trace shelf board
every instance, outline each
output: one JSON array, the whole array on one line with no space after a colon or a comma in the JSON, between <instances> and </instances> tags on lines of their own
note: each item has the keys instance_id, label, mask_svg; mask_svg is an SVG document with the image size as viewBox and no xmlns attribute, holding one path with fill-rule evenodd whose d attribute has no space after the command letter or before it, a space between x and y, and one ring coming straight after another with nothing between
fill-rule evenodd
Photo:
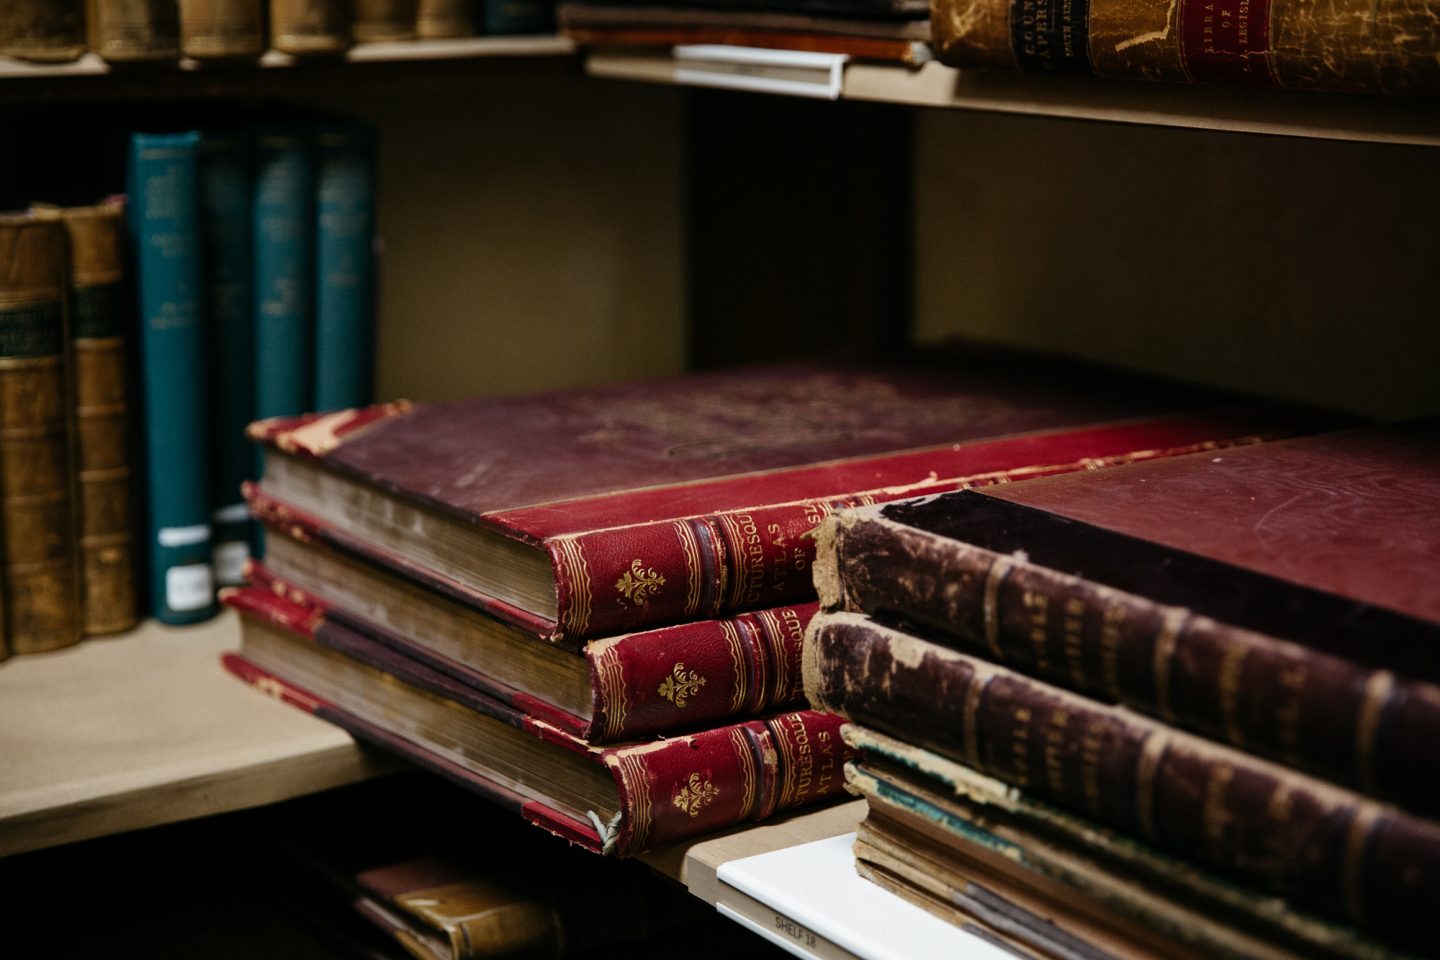
<instances>
[{"instance_id":1,"label":"shelf board","mask_svg":"<svg viewBox=\"0 0 1440 960\"><path fill-rule=\"evenodd\" d=\"M1345 95L1216 86L1170 84L958 70L933 61L918 68L869 63L851 63L846 67L841 99L1081 120L1316 139L1440 147L1440 102L1436 98ZM666 49L596 48L585 59L585 71L595 77L653 83L674 83L675 60Z\"/></svg>"},{"instance_id":2,"label":"shelf board","mask_svg":"<svg viewBox=\"0 0 1440 960\"><path fill-rule=\"evenodd\" d=\"M229 613L211 622L188 628L166 628L152 622L120 637L91 639L64 651L15 657L0 667L0 856L278 801L402 769L401 763L360 747L340 729L259 694L223 671L218 656L239 644L238 620Z\"/></svg>"}]
</instances>

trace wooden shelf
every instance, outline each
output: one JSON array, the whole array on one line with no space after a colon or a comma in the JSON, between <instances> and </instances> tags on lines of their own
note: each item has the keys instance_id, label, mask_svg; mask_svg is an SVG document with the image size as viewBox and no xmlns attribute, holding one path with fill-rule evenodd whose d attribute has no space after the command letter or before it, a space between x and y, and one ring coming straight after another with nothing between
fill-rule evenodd
<instances>
[{"instance_id":1,"label":"wooden shelf","mask_svg":"<svg viewBox=\"0 0 1440 960\"><path fill-rule=\"evenodd\" d=\"M1213 86L1197 86L957 70L934 61L918 68L854 62L846 67L840 99L1093 121L1328 140L1440 147L1440 105L1434 98L1343 95ZM595 77L655 83L673 83L675 62L667 50L595 49L585 59L585 71Z\"/></svg>"},{"instance_id":2,"label":"wooden shelf","mask_svg":"<svg viewBox=\"0 0 1440 960\"><path fill-rule=\"evenodd\" d=\"M266 698L224 672L218 656L237 645L240 631L232 613L194 628L166 628L152 622L120 637L91 639L67 650L12 658L0 668L0 856L118 832L274 802L401 769L401 763L359 747L339 728Z\"/></svg>"}]
</instances>

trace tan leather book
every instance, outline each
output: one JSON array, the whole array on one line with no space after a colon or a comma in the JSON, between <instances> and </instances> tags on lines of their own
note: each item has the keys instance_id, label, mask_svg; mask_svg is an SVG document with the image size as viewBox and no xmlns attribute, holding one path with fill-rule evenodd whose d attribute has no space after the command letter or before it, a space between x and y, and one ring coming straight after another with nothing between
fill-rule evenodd
<instances>
[{"instance_id":1,"label":"tan leather book","mask_svg":"<svg viewBox=\"0 0 1440 960\"><path fill-rule=\"evenodd\" d=\"M351 3L347 0L270 0L271 46L276 50L295 55L331 55L343 53L352 44L351 21Z\"/></svg>"},{"instance_id":2,"label":"tan leather book","mask_svg":"<svg viewBox=\"0 0 1440 960\"><path fill-rule=\"evenodd\" d=\"M171 60L179 57L179 16L176 0L87 0L87 25L90 48L105 60L117 62Z\"/></svg>"},{"instance_id":3,"label":"tan leather book","mask_svg":"<svg viewBox=\"0 0 1440 960\"><path fill-rule=\"evenodd\" d=\"M0 5L0 54L37 62L62 62L78 59L85 51L85 25L81 0L4 0Z\"/></svg>"},{"instance_id":4,"label":"tan leather book","mask_svg":"<svg viewBox=\"0 0 1440 960\"><path fill-rule=\"evenodd\" d=\"M369 42L410 40L416 37L417 0L354 0L354 39L358 42Z\"/></svg>"},{"instance_id":5,"label":"tan leather book","mask_svg":"<svg viewBox=\"0 0 1440 960\"><path fill-rule=\"evenodd\" d=\"M86 636L114 633L131 628L137 622L135 572L136 538L132 496L130 387L127 381L127 299L123 264L124 202L116 199L92 206L57 211L68 234L76 472L77 518L80 556L82 628Z\"/></svg>"},{"instance_id":6,"label":"tan leather book","mask_svg":"<svg viewBox=\"0 0 1440 960\"><path fill-rule=\"evenodd\" d=\"M464 0L418 0L416 30L419 37L427 39L465 37L475 34L475 26L469 3Z\"/></svg>"},{"instance_id":7,"label":"tan leather book","mask_svg":"<svg viewBox=\"0 0 1440 960\"><path fill-rule=\"evenodd\" d=\"M264 0L179 0L181 49L186 56L198 59L228 59L258 57L266 47L264 23Z\"/></svg>"},{"instance_id":8,"label":"tan leather book","mask_svg":"<svg viewBox=\"0 0 1440 960\"><path fill-rule=\"evenodd\" d=\"M16 654L56 649L80 640L79 589L75 545L65 360L65 235L58 218L22 213L0 215L0 517L5 603L4 616L10 649Z\"/></svg>"}]
</instances>

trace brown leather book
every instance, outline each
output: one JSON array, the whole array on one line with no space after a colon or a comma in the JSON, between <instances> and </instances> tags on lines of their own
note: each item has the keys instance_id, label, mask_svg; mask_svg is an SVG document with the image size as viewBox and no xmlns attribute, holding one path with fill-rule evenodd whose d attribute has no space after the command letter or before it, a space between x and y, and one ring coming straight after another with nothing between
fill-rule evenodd
<instances>
[{"instance_id":1,"label":"brown leather book","mask_svg":"<svg viewBox=\"0 0 1440 960\"><path fill-rule=\"evenodd\" d=\"M337 55L346 51L352 44L351 21L351 3L347 0L270 0L271 45L275 50L295 55Z\"/></svg>"},{"instance_id":2,"label":"brown leather book","mask_svg":"<svg viewBox=\"0 0 1440 960\"><path fill-rule=\"evenodd\" d=\"M1283 88L1402 94L1440 94L1440 0L1335 0L1321 5L1304 0L1265 0L1228 7L1204 0L1159 3L1148 0L1092 0L1086 5L1065 0L933 0L932 19L937 55L946 63L962 68L1017 68L1026 72L1072 74L1178 82L1207 82Z\"/></svg>"},{"instance_id":3,"label":"brown leather book","mask_svg":"<svg viewBox=\"0 0 1440 960\"><path fill-rule=\"evenodd\" d=\"M419 37L426 39L453 38L470 36L475 33L475 25L469 3L465 0L418 0L416 30Z\"/></svg>"},{"instance_id":4,"label":"brown leather book","mask_svg":"<svg viewBox=\"0 0 1440 960\"><path fill-rule=\"evenodd\" d=\"M85 51L85 28L82 0L5 0L0 5L0 54L37 62L63 62L78 59Z\"/></svg>"},{"instance_id":5,"label":"brown leather book","mask_svg":"<svg viewBox=\"0 0 1440 960\"><path fill-rule=\"evenodd\" d=\"M179 0L181 47L186 56L198 59L224 59L258 57L266 47L264 23L264 0Z\"/></svg>"},{"instance_id":6,"label":"brown leather book","mask_svg":"<svg viewBox=\"0 0 1440 960\"><path fill-rule=\"evenodd\" d=\"M131 482L130 388L127 379L128 300L123 267L124 202L116 198L95 206L70 208L58 212L68 234L77 501L83 631L87 636L114 633L131 628L137 621L134 515Z\"/></svg>"},{"instance_id":7,"label":"brown leather book","mask_svg":"<svg viewBox=\"0 0 1440 960\"><path fill-rule=\"evenodd\" d=\"M356 42L376 42L410 40L416 37L417 0L355 0L353 31Z\"/></svg>"},{"instance_id":8,"label":"brown leather book","mask_svg":"<svg viewBox=\"0 0 1440 960\"><path fill-rule=\"evenodd\" d=\"M75 548L68 401L66 385L64 293L66 278L64 230L57 218L24 213L0 215L0 523L2 527L6 633L13 654L53 650L79 641L81 634L78 575Z\"/></svg>"},{"instance_id":9,"label":"brown leather book","mask_svg":"<svg viewBox=\"0 0 1440 960\"><path fill-rule=\"evenodd\" d=\"M87 17L90 48L107 61L120 62L176 59L179 55L179 13L175 0L87 0Z\"/></svg>"}]
</instances>

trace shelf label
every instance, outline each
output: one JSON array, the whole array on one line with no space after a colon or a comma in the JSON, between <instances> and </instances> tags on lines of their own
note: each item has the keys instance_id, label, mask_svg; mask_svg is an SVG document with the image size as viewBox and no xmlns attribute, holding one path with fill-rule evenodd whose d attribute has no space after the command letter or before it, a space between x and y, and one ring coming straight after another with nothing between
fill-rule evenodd
<instances>
[{"instance_id":1,"label":"shelf label","mask_svg":"<svg viewBox=\"0 0 1440 960\"><path fill-rule=\"evenodd\" d=\"M672 48L675 60L674 81L683 84L835 100L839 98L842 89L843 71L849 55L720 45L683 45Z\"/></svg>"}]
</instances>

